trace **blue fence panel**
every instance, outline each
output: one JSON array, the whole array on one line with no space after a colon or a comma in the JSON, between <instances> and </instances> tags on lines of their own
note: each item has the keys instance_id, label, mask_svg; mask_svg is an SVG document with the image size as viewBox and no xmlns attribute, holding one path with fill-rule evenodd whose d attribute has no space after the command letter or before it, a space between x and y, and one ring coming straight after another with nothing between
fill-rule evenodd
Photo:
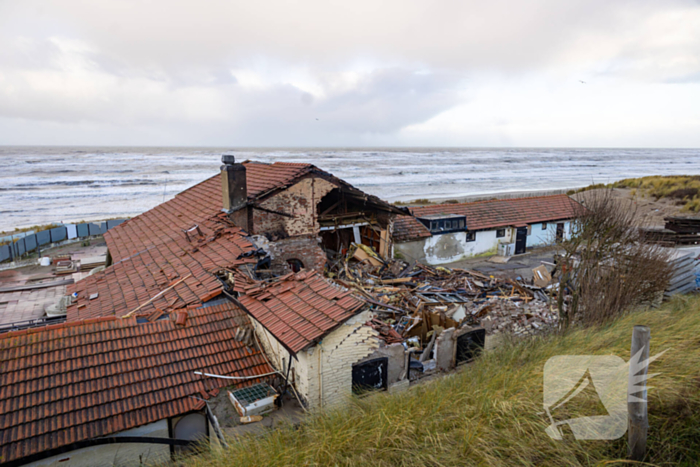
<instances>
[{"instance_id":1,"label":"blue fence panel","mask_svg":"<svg viewBox=\"0 0 700 467\"><path fill-rule=\"evenodd\" d=\"M78 237L85 237L89 236L89 231L88 224L81 224L77 225L77 231Z\"/></svg>"},{"instance_id":2,"label":"blue fence panel","mask_svg":"<svg viewBox=\"0 0 700 467\"><path fill-rule=\"evenodd\" d=\"M26 253L25 243L25 239L23 237L16 242L17 252L20 255L22 255Z\"/></svg>"},{"instance_id":3,"label":"blue fence panel","mask_svg":"<svg viewBox=\"0 0 700 467\"><path fill-rule=\"evenodd\" d=\"M73 239L77 238L77 229L76 225L72 224L68 224L66 225L67 235L68 239Z\"/></svg>"},{"instance_id":4,"label":"blue fence panel","mask_svg":"<svg viewBox=\"0 0 700 467\"><path fill-rule=\"evenodd\" d=\"M9 260L11 257L10 249L9 245L4 245L0 247L0 262Z\"/></svg>"},{"instance_id":5,"label":"blue fence panel","mask_svg":"<svg viewBox=\"0 0 700 467\"><path fill-rule=\"evenodd\" d=\"M100 228L101 234L102 234L106 233L107 229L107 222L103 222L100 224Z\"/></svg>"},{"instance_id":6,"label":"blue fence panel","mask_svg":"<svg viewBox=\"0 0 700 467\"><path fill-rule=\"evenodd\" d=\"M88 223L89 235L93 236L94 235L100 235L101 233L100 227L98 225L91 223L89 225Z\"/></svg>"},{"instance_id":7,"label":"blue fence panel","mask_svg":"<svg viewBox=\"0 0 700 467\"><path fill-rule=\"evenodd\" d=\"M66 240L67 236L67 232L66 227L62 226L60 227L54 228L50 230L51 237L51 241L55 243L61 241Z\"/></svg>"},{"instance_id":8,"label":"blue fence panel","mask_svg":"<svg viewBox=\"0 0 700 467\"><path fill-rule=\"evenodd\" d=\"M108 230L113 228L114 227L115 227L126 221L126 219L119 219L115 220L111 220L107 221L107 228Z\"/></svg>"},{"instance_id":9,"label":"blue fence panel","mask_svg":"<svg viewBox=\"0 0 700 467\"><path fill-rule=\"evenodd\" d=\"M27 252L31 252L37 248L37 238L35 234L33 234L26 237L25 238L25 248Z\"/></svg>"},{"instance_id":10,"label":"blue fence panel","mask_svg":"<svg viewBox=\"0 0 700 467\"><path fill-rule=\"evenodd\" d=\"M44 245L50 243L51 241L50 231L46 230L47 231L43 231L36 233L38 242L39 245Z\"/></svg>"}]
</instances>

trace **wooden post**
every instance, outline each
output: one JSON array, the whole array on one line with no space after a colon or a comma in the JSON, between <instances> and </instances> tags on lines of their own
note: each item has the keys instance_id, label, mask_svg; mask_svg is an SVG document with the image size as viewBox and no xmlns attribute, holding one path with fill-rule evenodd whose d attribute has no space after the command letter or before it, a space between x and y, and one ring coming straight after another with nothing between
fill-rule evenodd
<instances>
[{"instance_id":1,"label":"wooden post","mask_svg":"<svg viewBox=\"0 0 700 467\"><path fill-rule=\"evenodd\" d=\"M644 379L642 383L636 386L640 391L633 393L637 398L645 400L642 402L628 402L628 455L631 460L638 461L643 461L646 451L647 431L648 427L647 404L646 400L647 396L646 383ZM631 350L630 371L629 375L631 383L634 376L646 376L648 372L648 366L645 362L649 359L650 339L650 331L649 327L636 325L633 330ZM641 355L637 358L634 356L642 349ZM641 371L637 362L644 365ZM634 373L639 370L639 374Z\"/></svg>"}]
</instances>

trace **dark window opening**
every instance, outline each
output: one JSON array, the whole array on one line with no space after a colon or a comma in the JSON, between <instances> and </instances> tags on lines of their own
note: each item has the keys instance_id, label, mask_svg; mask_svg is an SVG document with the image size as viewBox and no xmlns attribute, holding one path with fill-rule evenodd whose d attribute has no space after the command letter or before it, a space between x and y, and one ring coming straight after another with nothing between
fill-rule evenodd
<instances>
[{"instance_id":1,"label":"dark window opening","mask_svg":"<svg viewBox=\"0 0 700 467\"><path fill-rule=\"evenodd\" d=\"M427 219L417 218L422 223L433 233L444 233L462 231L466 228L466 219L462 216L456 215L441 219Z\"/></svg>"},{"instance_id":2,"label":"dark window opening","mask_svg":"<svg viewBox=\"0 0 700 467\"><path fill-rule=\"evenodd\" d=\"M472 231L468 231L467 233L466 231L466 241L469 242L475 241L476 237L476 232Z\"/></svg>"},{"instance_id":3,"label":"dark window opening","mask_svg":"<svg viewBox=\"0 0 700 467\"><path fill-rule=\"evenodd\" d=\"M505 237L505 229L497 229L496 232L496 237L499 238Z\"/></svg>"},{"instance_id":4,"label":"dark window opening","mask_svg":"<svg viewBox=\"0 0 700 467\"><path fill-rule=\"evenodd\" d=\"M480 354L484 347L485 343L485 329L481 328L465 333L457 338L456 361L457 364L469 361Z\"/></svg>"},{"instance_id":5,"label":"dark window opening","mask_svg":"<svg viewBox=\"0 0 700 467\"><path fill-rule=\"evenodd\" d=\"M527 225L527 235L530 236L532 232L532 225Z\"/></svg>"},{"instance_id":6,"label":"dark window opening","mask_svg":"<svg viewBox=\"0 0 700 467\"><path fill-rule=\"evenodd\" d=\"M292 270L292 272L296 273L300 271L304 268L304 264L300 260L296 259L291 259L287 260L287 262L288 267Z\"/></svg>"},{"instance_id":7,"label":"dark window opening","mask_svg":"<svg viewBox=\"0 0 700 467\"><path fill-rule=\"evenodd\" d=\"M352 366L352 390L354 394L361 394L368 391L377 390L386 390L388 386L387 376L388 374L388 357L383 357L364 362Z\"/></svg>"},{"instance_id":8,"label":"dark window opening","mask_svg":"<svg viewBox=\"0 0 700 467\"><path fill-rule=\"evenodd\" d=\"M542 223L542 230L547 230L547 223Z\"/></svg>"}]
</instances>

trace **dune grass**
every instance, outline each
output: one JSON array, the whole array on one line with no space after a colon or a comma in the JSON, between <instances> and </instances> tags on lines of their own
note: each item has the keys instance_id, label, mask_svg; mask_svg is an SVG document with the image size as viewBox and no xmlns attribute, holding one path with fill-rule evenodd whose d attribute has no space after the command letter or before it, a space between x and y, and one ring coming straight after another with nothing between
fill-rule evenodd
<instances>
[{"instance_id":1,"label":"dune grass","mask_svg":"<svg viewBox=\"0 0 700 467\"><path fill-rule=\"evenodd\" d=\"M566 334L515 342L506 342L457 373L422 384L397 394L383 393L360 399L354 398L342 409L310 415L301 426L278 429L263 436L231 439L229 449L211 449L176 463L183 466L342 465L475 465L480 466L549 465L555 466L626 465L627 436L615 441L576 441L571 434L560 441L551 440L544 431L550 422L542 412L543 367L548 358L558 355L618 355L628 362L633 324L645 324L651 328L651 355L671 349L650 366L650 373L663 373L652 380L648 392L650 424L647 463L654 465L697 465L700 461L700 297L678 297L660 308L624 316L605 326L571 331ZM565 418L590 413L593 402L586 401L567 405Z\"/></svg>"},{"instance_id":2,"label":"dune grass","mask_svg":"<svg viewBox=\"0 0 700 467\"><path fill-rule=\"evenodd\" d=\"M682 206L682 211L691 214L700 212L700 176L648 176L646 177L625 179L609 184L599 184L591 185L580 189L567 191L568 195L595 189L610 188L624 188L631 189L634 196L636 194L653 197L657 200L662 199L669 199L673 201L678 205Z\"/></svg>"}]
</instances>

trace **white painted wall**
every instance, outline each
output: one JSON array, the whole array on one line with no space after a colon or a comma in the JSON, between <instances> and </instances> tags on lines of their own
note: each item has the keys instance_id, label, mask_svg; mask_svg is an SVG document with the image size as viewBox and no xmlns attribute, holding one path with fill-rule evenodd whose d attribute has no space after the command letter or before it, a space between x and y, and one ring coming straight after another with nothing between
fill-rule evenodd
<instances>
[{"instance_id":1,"label":"white painted wall","mask_svg":"<svg viewBox=\"0 0 700 467\"><path fill-rule=\"evenodd\" d=\"M30 463L25 465L31 467L112 467L150 465L160 462L169 461L170 451L169 445L123 443L90 447L80 449ZM115 437L124 436L142 436L168 438L167 419L111 435Z\"/></svg>"},{"instance_id":2,"label":"white painted wall","mask_svg":"<svg viewBox=\"0 0 700 467\"><path fill-rule=\"evenodd\" d=\"M435 265L453 262L479 255L490 253L496 254L498 241L495 230L476 232L475 241L466 242L466 232L457 232L435 235L422 240L395 244L395 251L403 255L409 260L415 260Z\"/></svg>"},{"instance_id":3,"label":"white painted wall","mask_svg":"<svg viewBox=\"0 0 700 467\"><path fill-rule=\"evenodd\" d=\"M556 225L559 223L564 223L564 238L568 240L571 236L571 221L560 221L562 222L547 223L545 231L542 228L542 223L532 224L531 231L531 235L528 236L527 241L527 247L535 247L549 245L554 243L556 234Z\"/></svg>"},{"instance_id":4,"label":"white painted wall","mask_svg":"<svg viewBox=\"0 0 700 467\"><path fill-rule=\"evenodd\" d=\"M402 255L407 260L415 260L433 265L445 264L480 255L497 254L498 243L515 243L516 233L516 228L506 228L505 237L497 238L497 229L476 232L475 241L466 242L466 232L458 232L435 235L421 240L394 244L395 251ZM548 223L546 229L542 230L542 223L532 224L531 233L527 238L527 248L545 246L554 242L557 223ZM564 221L564 237L567 239L571 237L571 221Z\"/></svg>"}]
</instances>

